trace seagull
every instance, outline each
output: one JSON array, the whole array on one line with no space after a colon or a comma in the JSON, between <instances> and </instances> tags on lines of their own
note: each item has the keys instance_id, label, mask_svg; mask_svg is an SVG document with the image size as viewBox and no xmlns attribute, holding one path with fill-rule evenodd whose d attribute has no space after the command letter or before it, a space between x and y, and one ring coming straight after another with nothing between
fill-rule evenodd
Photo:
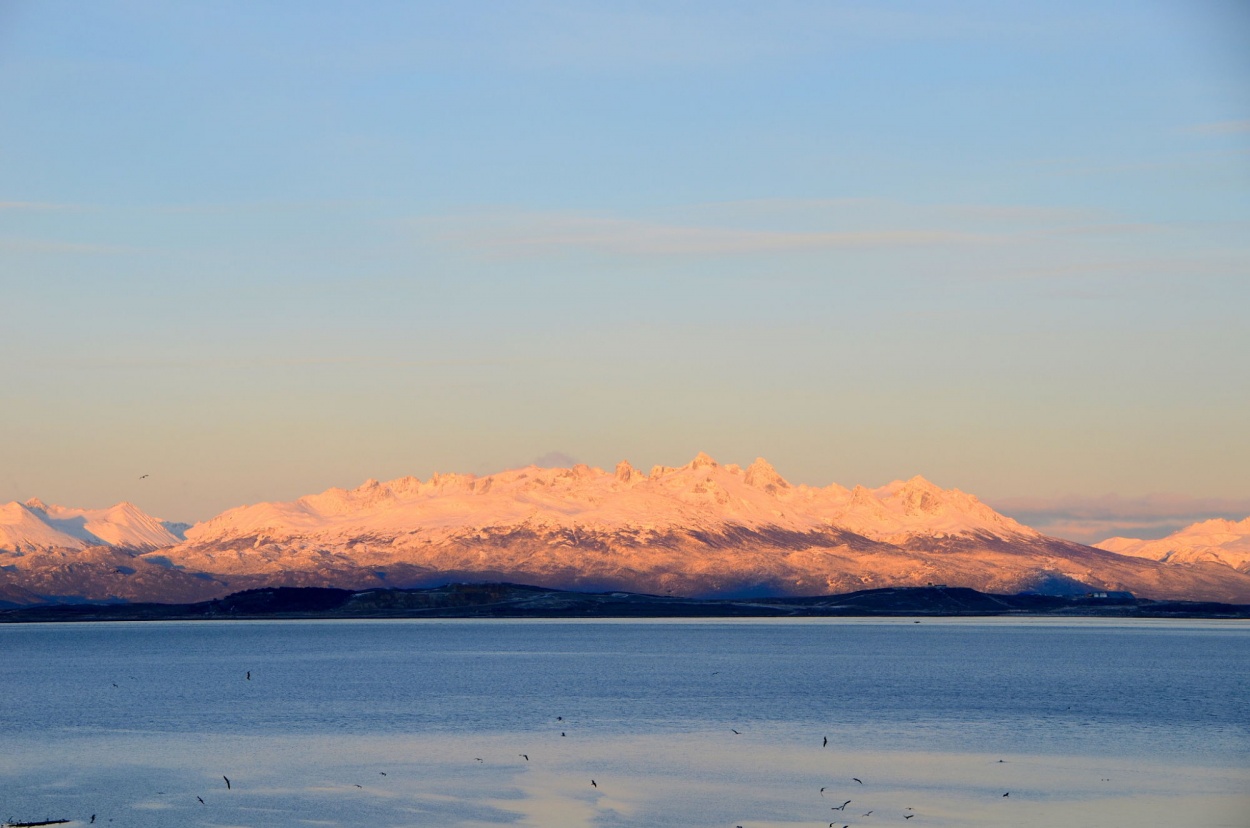
<instances>
[{"instance_id":1,"label":"seagull","mask_svg":"<svg viewBox=\"0 0 1250 828\"><path fill-rule=\"evenodd\" d=\"M597 784L595 780L591 778L591 782L592 786L597 788Z\"/></svg>"},{"instance_id":2,"label":"seagull","mask_svg":"<svg viewBox=\"0 0 1250 828\"><path fill-rule=\"evenodd\" d=\"M89 824L94 824L96 816L95 814L92 814L90 820Z\"/></svg>"},{"instance_id":3,"label":"seagull","mask_svg":"<svg viewBox=\"0 0 1250 828\"><path fill-rule=\"evenodd\" d=\"M735 729L730 728L732 729L730 730L736 735L741 735L740 732Z\"/></svg>"},{"instance_id":4,"label":"seagull","mask_svg":"<svg viewBox=\"0 0 1250 828\"><path fill-rule=\"evenodd\" d=\"M910 819L914 817L916 815L912 814L909 814L904 816L904 819Z\"/></svg>"},{"instance_id":5,"label":"seagull","mask_svg":"<svg viewBox=\"0 0 1250 828\"><path fill-rule=\"evenodd\" d=\"M144 479L149 477L149 474L144 474L138 479Z\"/></svg>"},{"instance_id":6,"label":"seagull","mask_svg":"<svg viewBox=\"0 0 1250 828\"><path fill-rule=\"evenodd\" d=\"M1009 792L1005 792L1002 796L1004 797L1008 797L1009 796Z\"/></svg>"},{"instance_id":7,"label":"seagull","mask_svg":"<svg viewBox=\"0 0 1250 828\"><path fill-rule=\"evenodd\" d=\"M858 778L852 778L853 780L862 785L863 783L861 782L863 781Z\"/></svg>"},{"instance_id":8,"label":"seagull","mask_svg":"<svg viewBox=\"0 0 1250 828\"><path fill-rule=\"evenodd\" d=\"M223 775L223 779L224 779L228 789L229 790L231 789L231 785L230 781L227 777Z\"/></svg>"},{"instance_id":9,"label":"seagull","mask_svg":"<svg viewBox=\"0 0 1250 828\"><path fill-rule=\"evenodd\" d=\"M385 776L387 775L386 772L380 772L380 775Z\"/></svg>"},{"instance_id":10,"label":"seagull","mask_svg":"<svg viewBox=\"0 0 1250 828\"><path fill-rule=\"evenodd\" d=\"M862 816L866 817L871 815L873 812L871 809L870 811L862 815Z\"/></svg>"},{"instance_id":11,"label":"seagull","mask_svg":"<svg viewBox=\"0 0 1250 828\"><path fill-rule=\"evenodd\" d=\"M560 735L562 736L560 737L565 737L566 735L566 733L562 731Z\"/></svg>"},{"instance_id":12,"label":"seagull","mask_svg":"<svg viewBox=\"0 0 1250 828\"><path fill-rule=\"evenodd\" d=\"M249 682L251 678L250 674L250 671L247 671L246 676L246 680L249 680Z\"/></svg>"},{"instance_id":13,"label":"seagull","mask_svg":"<svg viewBox=\"0 0 1250 828\"><path fill-rule=\"evenodd\" d=\"M836 810L844 811L846 805L850 804L851 800L848 800L841 804L843 805L837 806L831 809Z\"/></svg>"},{"instance_id":14,"label":"seagull","mask_svg":"<svg viewBox=\"0 0 1250 828\"><path fill-rule=\"evenodd\" d=\"M826 787L821 787L820 789L820 793L822 797L823 797Z\"/></svg>"},{"instance_id":15,"label":"seagull","mask_svg":"<svg viewBox=\"0 0 1250 828\"><path fill-rule=\"evenodd\" d=\"M202 804L206 804L202 798L202 797L197 796L197 800Z\"/></svg>"},{"instance_id":16,"label":"seagull","mask_svg":"<svg viewBox=\"0 0 1250 828\"><path fill-rule=\"evenodd\" d=\"M827 747L828 741L827 737L824 737L822 747Z\"/></svg>"},{"instance_id":17,"label":"seagull","mask_svg":"<svg viewBox=\"0 0 1250 828\"><path fill-rule=\"evenodd\" d=\"M529 760L529 758L527 754L518 754L521 756L528 762Z\"/></svg>"}]
</instances>

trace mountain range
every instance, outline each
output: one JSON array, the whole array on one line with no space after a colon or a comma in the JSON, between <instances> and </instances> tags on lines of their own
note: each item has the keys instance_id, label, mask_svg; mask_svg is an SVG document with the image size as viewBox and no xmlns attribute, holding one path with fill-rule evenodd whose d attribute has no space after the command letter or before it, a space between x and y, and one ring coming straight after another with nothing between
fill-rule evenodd
<instances>
[{"instance_id":1,"label":"mountain range","mask_svg":"<svg viewBox=\"0 0 1250 828\"><path fill-rule=\"evenodd\" d=\"M1207 533L1223 551L1201 552L1199 542L1158 553L1160 541L1109 540L1093 547L1046 536L995 511L971 495L914 477L875 489L790 485L762 458L742 469L701 454L682 467L655 466L646 474L623 461L611 472L582 465L558 469L530 467L484 476L440 473L424 481L409 477L322 492L289 502L244 505L190 527L155 520L126 502L104 510L67 509L31 501L0 506L0 601L13 605L76 600L191 602L262 586L415 587L458 581L503 581L563 589L610 590L702 597L827 595L877 587L945 584L998 593L1079 594L1092 591L1129 591L1141 597L1250 603L1250 572L1245 571L1250 520Z\"/></svg>"},{"instance_id":2,"label":"mountain range","mask_svg":"<svg viewBox=\"0 0 1250 828\"><path fill-rule=\"evenodd\" d=\"M1213 519L1193 524L1163 538L1150 540L1116 537L1094 544L1099 548L1122 554L1170 563L1214 562L1224 564L1245 573L1250 573L1250 517L1240 521Z\"/></svg>"}]
</instances>

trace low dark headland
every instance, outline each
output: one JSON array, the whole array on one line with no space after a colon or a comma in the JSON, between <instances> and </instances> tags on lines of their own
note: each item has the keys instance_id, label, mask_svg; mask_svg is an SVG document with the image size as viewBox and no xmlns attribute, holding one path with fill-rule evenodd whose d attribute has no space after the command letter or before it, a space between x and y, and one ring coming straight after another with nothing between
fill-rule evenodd
<instances>
[{"instance_id":1,"label":"low dark headland","mask_svg":"<svg viewBox=\"0 0 1250 828\"><path fill-rule=\"evenodd\" d=\"M943 586L869 589L841 595L800 598L697 599L616 592L586 593L510 584L453 584L434 588L352 590L284 587L247 590L216 600L191 604L97 604L49 605L0 610L0 622L268 619L448 618L664 618L789 617L917 617L996 616L1250 619L1250 606L1202 602L1141 600L1127 593L1101 593L1072 597L1025 594L995 595L964 588Z\"/></svg>"}]
</instances>

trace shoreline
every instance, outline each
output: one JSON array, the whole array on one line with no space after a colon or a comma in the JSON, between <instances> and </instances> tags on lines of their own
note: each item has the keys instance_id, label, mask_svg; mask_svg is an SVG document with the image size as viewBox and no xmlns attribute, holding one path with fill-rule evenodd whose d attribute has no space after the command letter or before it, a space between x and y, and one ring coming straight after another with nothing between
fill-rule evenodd
<instances>
[{"instance_id":1,"label":"shoreline","mask_svg":"<svg viewBox=\"0 0 1250 828\"><path fill-rule=\"evenodd\" d=\"M688 598L619 592L587 593L511 584L452 584L435 588L351 590L313 587L279 587L248 590L210 601L190 604L100 603L49 604L0 610L0 623L178 620L481 618L622 618L869 618L1018 617L1059 618L1250 619L1250 606L1204 602L1140 599L1126 593L1062 597L1030 594L996 595L966 588L944 586L881 588L836 595L799 598Z\"/></svg>"}]
</instances>

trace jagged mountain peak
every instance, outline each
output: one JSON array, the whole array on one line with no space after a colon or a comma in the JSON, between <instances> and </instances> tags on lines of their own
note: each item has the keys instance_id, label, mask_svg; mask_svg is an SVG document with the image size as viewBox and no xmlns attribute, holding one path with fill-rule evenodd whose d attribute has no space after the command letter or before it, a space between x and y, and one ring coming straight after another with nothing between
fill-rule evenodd
<instances>
[{"instance_id":1,"label":"jagged mountain peak","mask_svg":"<svg viewBox=\"0 0 1250 828\"><path fill-rule=\"evenodd\" d=\"M628 485L645 479L645 475L640 471L634 467L626 460L621 460L615 468L614 477L618 482Z\"/></svg>"},{"instance_id":2,"label":"jagged mountain peak","mask_svg":"<svg viewBox=\"0 0 1250 828\"><path fill-rule=\"evenodd\" d=\"M719 467L719 464L710 456L704 452L700 451L686 467L690 469L713 468Z\"/></svg>"},{"instance_id":3,"label":"jagged mountain peak","mask_svg":"<svg viewBox=\"0 0 1250 828\"><path fill-rule=\"evenodd\" d=\"M758 457L747 467L744 477L744 482L748 485L768 491L790 488L790 484L781 476L769 462L762 457Z\"/></svg>"}]
</instances>

